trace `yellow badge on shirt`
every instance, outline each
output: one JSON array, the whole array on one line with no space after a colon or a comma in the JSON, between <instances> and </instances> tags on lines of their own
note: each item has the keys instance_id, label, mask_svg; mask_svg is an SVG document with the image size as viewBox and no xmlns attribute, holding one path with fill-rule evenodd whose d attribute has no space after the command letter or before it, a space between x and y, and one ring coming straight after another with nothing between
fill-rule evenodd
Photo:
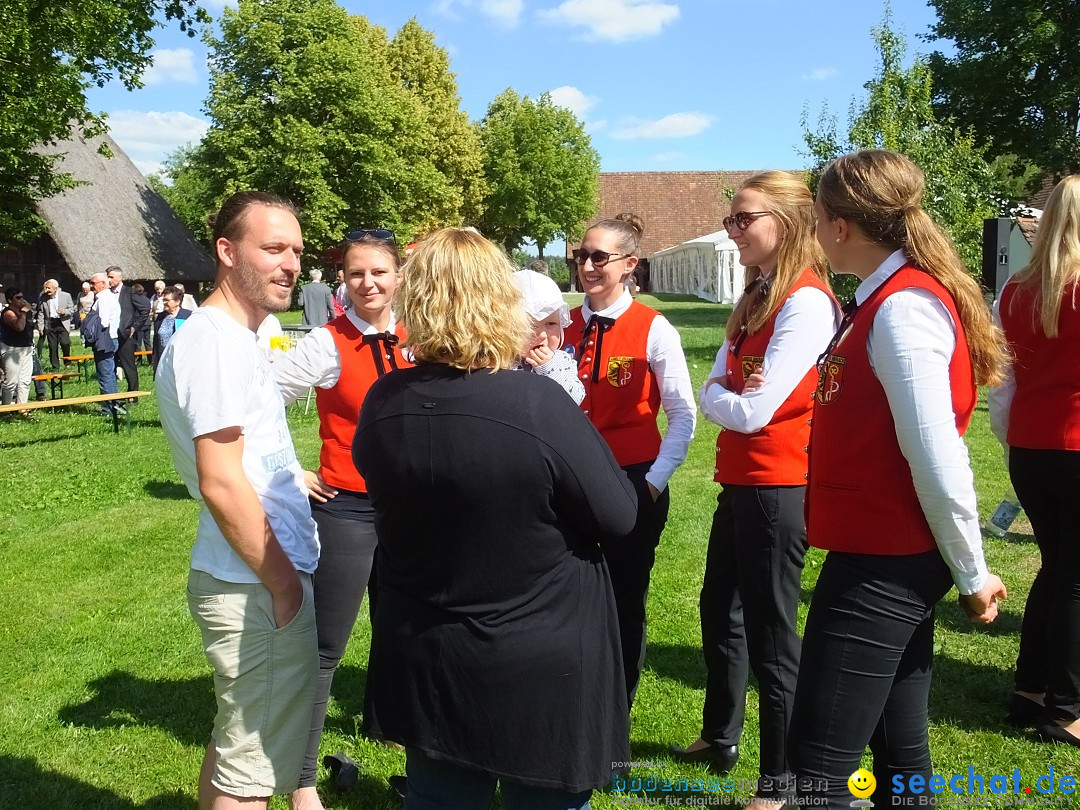
<instances>
[{"instance_id":1,"label":"yellow badge on shirt","mask_svg":"<svg viewBox=\"0 0 1080 810\"><path fill-rule=\"evenodd\" d=\"M836 400L839 396L842 389L843 373L846 362L846 357L832 354L819 366L819 376L816 397L819 403L828 404Z\"/></svg>"},{"instance_id":2,"label":"yellow badge on shirt","mask_svg":"<svg viewBox=\"0 0 1080 810\"><path fill-rule=\"evenodd\" d=\"M630 383L633 376L634 364L634 358L626 356L617 356L608 358L606 374L607 381L614 387L625 387Z\"/></svg>"}]
</instances>

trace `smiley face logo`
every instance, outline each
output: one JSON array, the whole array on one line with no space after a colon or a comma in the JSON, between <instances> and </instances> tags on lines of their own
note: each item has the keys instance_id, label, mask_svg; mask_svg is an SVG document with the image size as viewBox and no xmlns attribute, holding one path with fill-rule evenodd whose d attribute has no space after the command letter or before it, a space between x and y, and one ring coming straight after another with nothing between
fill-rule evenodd
<instances>
[{"instance_id":1,"label":"smiley face logo","mask_svg":"<svg viewBox=\"0 0 1080 810\"><path fill-rule=\"evenodd\" d=\"M860 768L849 776L848 785L850 793L858 799L867 799L872 795L876 787L876 780L873 773L865 769Z\"/></svg>"}]
</instances>

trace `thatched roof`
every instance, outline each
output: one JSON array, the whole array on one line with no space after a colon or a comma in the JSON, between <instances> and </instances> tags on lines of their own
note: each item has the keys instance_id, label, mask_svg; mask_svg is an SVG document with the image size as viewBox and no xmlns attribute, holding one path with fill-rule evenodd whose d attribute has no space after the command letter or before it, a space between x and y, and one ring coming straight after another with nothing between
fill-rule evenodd
<instances>
[{"instance_id":1,"label":"thatched roof","mask_svg":"<svg viewBox=\"0 0 1080 810\"><path fill-rule=\"evenodd\" d=\"M73 132L72 139L39 149L43 153L63 155L55 170L69 173L86 184L45 199L37 204L37 211L47 223L49 233L75 276L82 281L112 265L120 265L128 279L163 279L183 281L212 281L216 271L209 254L114 141L107 135L88 141ZM111 151L113 158L102 156L97 149L103 141Z\"/></svg>"}]
</instances>

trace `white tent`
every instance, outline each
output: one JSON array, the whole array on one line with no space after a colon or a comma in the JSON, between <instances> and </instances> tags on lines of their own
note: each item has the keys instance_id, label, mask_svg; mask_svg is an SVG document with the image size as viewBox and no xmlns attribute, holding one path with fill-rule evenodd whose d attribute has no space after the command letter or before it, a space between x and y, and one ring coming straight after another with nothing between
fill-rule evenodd
<instances>
[{"instance_id":1,"label":"white tent","mask_svg":"<svg viewBox=\"0 0 1080 810\"><path fill-rule=\"evenodd\" d=\"M734 303L742 293L744 285L744 269L738 260L738 250L724 229L657 252L649 256L650 278L651 289L658 292L669 292L691 294L709 301L724 303Z\"/></svg>"}]
</instances>

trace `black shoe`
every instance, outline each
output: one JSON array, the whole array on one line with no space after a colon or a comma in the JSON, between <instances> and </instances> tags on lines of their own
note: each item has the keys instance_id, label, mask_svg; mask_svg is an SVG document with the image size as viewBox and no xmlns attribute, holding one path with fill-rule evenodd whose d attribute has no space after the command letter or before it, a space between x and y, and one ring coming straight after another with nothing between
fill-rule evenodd
<instances>
[{"instance_id":1,"label":"black shoe","mask_svg":"<svg viewBox=\"0 0 1080 810\"><path fill-rule=\"evenodd\" d=\"M671 754L676 761L687 763L708 763L710 770L721 775L727 773L734 768L738 760L739 753L737 745L723 746L710 744L706 747L693 751L673 746L669 749Z\"/></svg>"},{"instance_id":2,"label":"black shoe","mask_svg":"<svg viewBox=\"0 0 1080 810\"><path fill-rule=\"evenodd\" d=\"M400 798L405 799L408 791L407 782L407 777L403 775L393 775L387 778L389 785Z\"/></svg>"},{"instance_id":3,"label":"black shoe","mask_svg":"<svg viewBox=\"0 0 1080 810\"><path fill-rule=\"evenodd\" d=\"M343 753L338 753L323 757L323 765L331 772L332 782L339 791L347 791L353 789L358 781L359 770L357 763Z\"/></svg>"},{"instance_id":4,"label":"black shoe","mask_svg":"<svg viewBox=\"0 0 1080 810\"><path fill-rule=\"evenodd\" d=\"M1070 745L1074 747L1080 748L1080 737L1075 736L1052 720L1042 715L1035 725L1037 733L1046 740Z\"/></svg>"},{"instance_id":5,"label":"black shoe","mask_svg":"<svg viewBox=\"0 0 1080 810\"><path fill-rule=\"evenodd\" d=\"M1007 722L1014 726L1021 728L1033 727L1044 709L1042 705L1020 694L1014 693L1010 696L1007 718Z\"/></svg>"}]
</instances>

